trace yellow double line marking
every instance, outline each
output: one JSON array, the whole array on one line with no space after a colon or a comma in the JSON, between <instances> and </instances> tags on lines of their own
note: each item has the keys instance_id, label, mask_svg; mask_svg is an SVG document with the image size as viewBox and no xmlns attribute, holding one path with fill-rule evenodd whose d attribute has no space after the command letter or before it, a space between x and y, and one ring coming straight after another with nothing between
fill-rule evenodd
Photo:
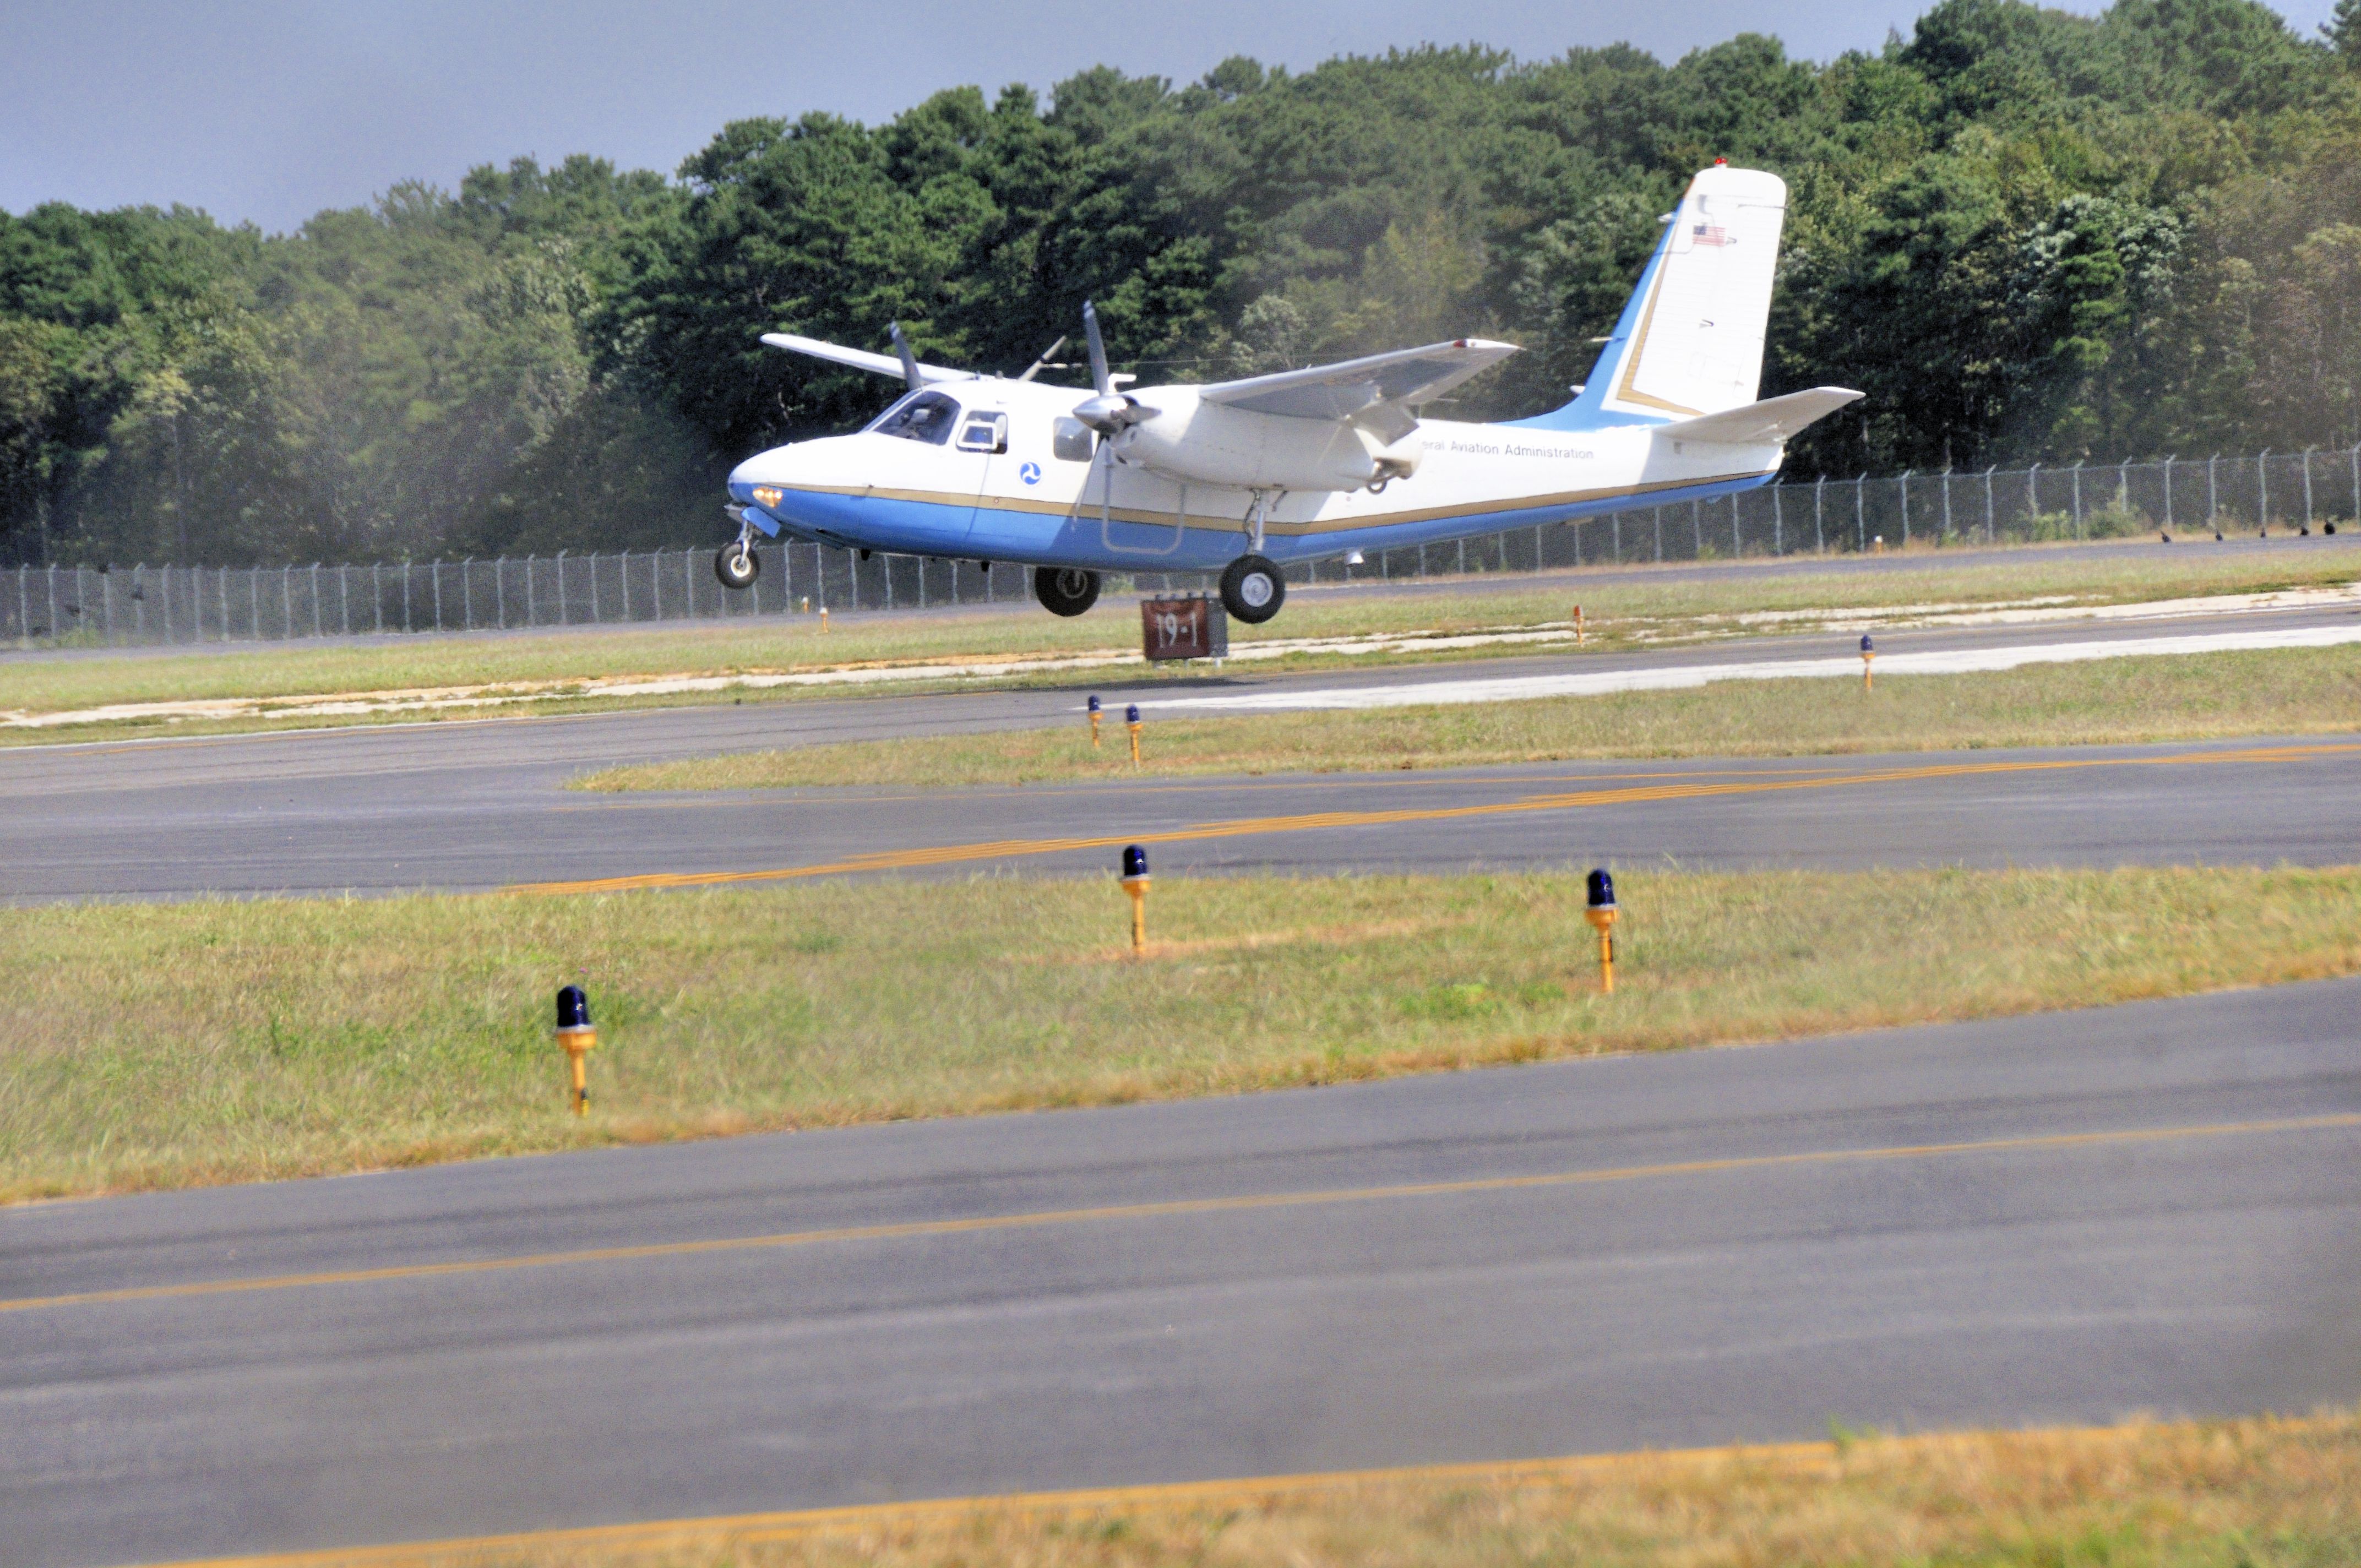
<instances>
[{"instance_id":1,"label":"yellow double line marking","mask_svg":"<svg viewBox=\"0 0 2361 1568\"><path fill-rule=\"evenodd\" d=\"M767 1234L238 1279L209 1280L0 1300L0 1312L19 1312L162 1299L465 1276L563 1266L631 1262L844 1243L893 1241L1116 1222L1235 1213L1585 1186L1654 1179L1864 1162L2147 1145L2181 1140L2361 1128L2361 1113L2260 1121L1745 1157L1450 1181L1235 1196L820 1229Z\"/></svg>"},{"instance_id":2,"label":"yellow double line marking","mask_svg":"<svg viewBox=\"0 0 2361 1568\"><path fill-rule=\"evenodd\" d=\"M812 865L750 871L662 873L516 884L501 891L517 894L560 895L771 882L1056 854L1130 844L1172 843L1311 830L1376 827L1591 807L1975 776L2061 772L2092 769L2296 762L2361 751L2361 743L2347 742L2191 751L2155 756L2002 761L1887 768L1854 773L1582 790L1458 806L1312 813L1235 819L1164 831L1067 838L1010 839L870 853Z\"/></svg>"}]
</instances>

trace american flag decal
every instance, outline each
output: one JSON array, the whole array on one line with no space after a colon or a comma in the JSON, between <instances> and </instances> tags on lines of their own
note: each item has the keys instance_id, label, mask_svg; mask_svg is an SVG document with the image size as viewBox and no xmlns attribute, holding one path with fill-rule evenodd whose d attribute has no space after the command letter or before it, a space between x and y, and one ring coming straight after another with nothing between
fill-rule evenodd
<instances>
[{"instance_id":1,"label":"american flag decal","mask_svg":"<svg viewBox=\"0 0 2361 1568\"><path fill-rule=\"evenodd\" d=\"M1730 243L1726 231L1722 226L1707 223L1699 223L1694 226L1693 238L1695 245L1719 247Z\"/></svg>"}]
</instances>

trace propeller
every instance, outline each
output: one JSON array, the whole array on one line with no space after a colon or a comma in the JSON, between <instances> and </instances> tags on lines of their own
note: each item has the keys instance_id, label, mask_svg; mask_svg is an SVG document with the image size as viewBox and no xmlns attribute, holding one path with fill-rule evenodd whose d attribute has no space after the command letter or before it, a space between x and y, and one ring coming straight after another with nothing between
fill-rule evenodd
<instances>
[{"instance_id":1,"label":"propeller","mask_svg":"<svg viewBox=\"0 0 2361 1568\"><path fill-rule=\"evenodd\" d=\"M1113 435L1128 426L1156 417L1158 411L1116 390L1108 365L1094 307L1085 300L1082 313L1095 396L1074 407L1072 418L1103 435Z\"/></svg>"},{"instance_id":2,"label":"propeller","mask_svg":"<svg viewBox=\"0 0 2361 1568\"><path fill-rule=\"evenodd\" d=\"M921 389L925 383L915 356L897 321L889 323L890 336L900 360L907 389L913 392Z\"/></svg>"},{"instance_id":3,"label":"propeller","mask_svg":"<svg viewBox=\"0 0 2361 1568\"><path fill-rule=\"evenodd\" d=\"M1016 378L1020 381L1030 381L1044 368L1053 367L1053 358L1064 346L1069 338L1061 334L1036 361Z\"/></svg>"}]
</instances>

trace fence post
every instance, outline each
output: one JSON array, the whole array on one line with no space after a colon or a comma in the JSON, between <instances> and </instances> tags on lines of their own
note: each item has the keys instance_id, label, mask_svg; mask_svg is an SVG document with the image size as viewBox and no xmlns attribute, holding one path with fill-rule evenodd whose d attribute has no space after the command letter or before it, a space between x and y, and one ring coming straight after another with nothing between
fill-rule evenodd
<instances>
[{"instance_id":1,"label":"fence post","mask_svg":"<svg viewBox=\"0 0 2361 1568\"><path fill-rule=\"evenodd\" d=\"M2084 537L2080 481L2084 460L2078 460L2072 470L2071 499L2075 534L2079 543Z\"/></svg>"},{"instance_id":2,"label":"fence post","mask_svg":"<svg viewBox=\"0 0 2361 1568\"><path fill-rule=\"evenodd\" d=\"M1701 521L1701 499L1692 499L1693 560L1701 560L1703 546Z\"/></svg>"},{"instance_id":3,"label":"fence post","mask_svg":"<svg viewBox=\"0 0 2361 1568\"><path fill-rule=\"evenodd\" d=\"M412 564L406 556L401 564L402 609L402 630L406 634L414 631L412 587Z\"/></svg>"},{"instance_id":4,"label":"fence post","mask_svg":"<svg viewBox=\"0 0 2361 1568\"><path fill-rule=\"evenodd\" d=\"M527 629L537 627L537 606L533 567L536 556L529 553L524 565L526 577L527 614Z\"/></svg>"},{"instance_id":5,"label":"fence post","mask_svg":"<svg viewBox=\"0 0 2361 1568\"><path fill-rule=\"evenodd\" d=\"M599 603L597 568L598 554L594 551L589 557L589 577L594 625L602 624Z\"/></svg>"},{"instance_id":6,"label":"fence post","mask_svg":"<svg viewBox=\"0 0 2361 1568\"><path fill-rule=\"evenodd\" d=\"M106 645L113 646L114 635L112 609L111 574L101 573L102 626L102 641Z\"/></svg>"},{"instance_id":7,"label":"fence post","mask_svg":"<svg viewBox=\"0 0 2361 1568\"><path fill-rule=\"evenodd\" d=\"M2207 466L2208 488L2208 523L2214 528L2218 537L2220 532L2219 522L2218 493L2216 480L2217 454L2209 456Z\"/></svg>"},{"instance_id":8,"label":"fence post","mask_svg":"<svg viewBox=\"0 0 2361 1568\"><path fill-rule=\"evenodd\" d=\"M2351 451L2352 467L2354 514L2356 523L2361 523L2361 444L2357 444Z\"/></svg>"},{"instance_id":9,"label":"fence post","mask_svg":"<svg viewBox=\"0 0 2361 1568\"><path fill-rule=\"evenodd\" d=\"M1949 486L1953 469L1949 463L1942 472L1941 489L1942 517L1941 543L1949 544L1953 532L1953 518Z\"/></svg>"},{"instance_id":10,"label":"fence post","mask_svg":"<svg viewBox=\"0 0 2361 1568\"><path fill-rule=\"evenodd\" d=\"M815 554L815 598L818 609L825 609L827 605L825 595L825 572L824 545L815 540L813 547Z\"/></svg>"},{"instance_id":11,"label":"fence post","mask_svg":"<svg viewBox=\"0 0 2361 1568\"><path fill-rule=\"evenodd\" d=\"M2117 505L2128 516L2133 510L2130 505L2128 491L2128 474L2129 461L2126 457L2119 466L2119 474Z\"/></svg>"},{"instance_id":12,"label":"fence post","mask_svg":"<svg viewBox=\"0 0 2361 1568\"><path fill-rule=\"evenodd\" d=\"M1906 550L1911 539L1907 488L1913 470L1905 468L1899 479L1900 511L1902 527L1902 545Z\"/></svg>"},{"instance_id":13,"label":"fence post","mask_svg":"<svg viewBox=\"0 0 2361 1568\"><path fill-rule=\"evenodd\" d=\"M1865 472L1856 477L1856 509L1857 551L1866 552L1867 539L1865 529Z\"/></svg>"},{"instance_id":14,"label":"fence post","mask_svg":"<svg viewBox=\"0 0 2361 1568\"><path fill-rule=\"evenodd\" d=\"M2308 447L2303 450L2304 530L2308 535L2313 521L2312 482L2310 468L2310 460L2313 448Z\"/></svg>"},{"instance_id":15,"label":"fence post","mask_svg":"<svg viewBox=\"0 0 2361 1568\"><path fill-rule=\"evenodd\" d=\"M495 556L493 563L495 569L496 608L496 629L506 630L505 607L504 556Z\"/></svg>"},{"instance_id":16,"label":"fence post","mask_svg":"<svg viewBox=\"0 0 2361 1568\"><path fill-rule=\"evenodd\" d=\"M1773 501L1773 557L1783 554L1783 505L1781 492L1784 487L1775 481L1771 487Z\"/></svg>"},{"instance_id":17,"label":"fence post","mask_svg":"<svg viewBox=\"0 0 2361 1568\"><path fill-rule=\"evenodd\" d=\"M1994 500L1993 479L1997 467L1996 464L1988 466L1986 473L1983 477L1987 516L1986 541L1988 547L1994 543L1996 536L1995 532Z\"/></svg>"},{"instance_id":18,"label":"fence post","mask_svg":"<svg viewBox=\"0 0 2361 1568\"><path fill-rule=\"evenodd\" d=\"M2171 483L2171 469L2176 455L2169 454L2163 466L2164 530L2169 532L2173 525L2173 514Z\"/></svg>"},{"instance_id":19,"label":"fence post","mask_svg":"<svg viewBox=\"0 0 2361 1568\"><path fill-rule=\"evenodd\" d=\"M282 566L282 640L292 640L291 605L291 563Z\"/></svg>"},{"instance_id":20,"label":"fence post","mask_svg":"<svg viewBox=\"0 0 2361 1568\"><path fill-rule=\"evenodd\" d=\"M560 549L555 559L555 567L559 603L559 626L563 627L568 623L567 599L565 567L566 551Z\"/></svg>"},{"instance_id":21,"label":"fence post","mask_svg":"<svg viewBox=\"0 0 2361 1568\"><path fill-rule=\"evenodd\" d=\"M2268 458L2270 451L2265 448L2257 462L2258 497L2258 523L2259 536L2268 538Z\"/></svg>"},{"instance_id":22,"label":"fence post","mask_svg":"<svg viewBox=\"0 0 2361 1568\"><path fill-rule=\"evenodd\" d=\"M50 637L54 640L60 638L62 634L58 619L58 603L56 583L57 567L53 561L48 564L47 572L48 621Z\"/></svg>"},{"instance_id":23,"label":"fence post","mask_svg":"<svg viewBox=\"0 0 2361 1568\"><path fill-rule=\"evenodd\" d=\"M1620 549L1620 522L1621 511L1610 514L1611 550L1614 562L1618 565L1621 565Z\"/></svg>"},{"instance_id":24,"label":"fence post","mask_svg":"<svg viewBox=\"0 0 2361 1568\"><path fill-rule=\"evenodd\" d=\"M1816 477L1814 503L1816 554L1825 554L1824 499L1826 474Z\"/></svg>"},{"instance_id":25,"label":"fence post","mask_svg":"<svg viewBox=\"0 0 2361 1568\"><path fill-rule=\"evenodd\" d=\"M438 634L444 630L443 604L440 585L440 560L438 555L430 565L432 578L434 621L434 628Z\"/></svg>"},{"instance_id":26,"label":"fence post","mask_svg":"<svg viewBox=\"0 0 2361 1568\"><path fill-rule=\"evenodd\" d=\"M472 558L464 558L461 564L463 599L463 622L465 630L472 631Z\"/></svg>"}]
</instances>

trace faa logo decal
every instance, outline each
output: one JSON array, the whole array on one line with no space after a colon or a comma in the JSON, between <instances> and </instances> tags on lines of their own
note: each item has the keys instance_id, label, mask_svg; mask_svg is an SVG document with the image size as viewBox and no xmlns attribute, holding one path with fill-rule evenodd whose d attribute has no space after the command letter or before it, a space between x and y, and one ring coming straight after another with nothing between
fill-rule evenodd
<instances>
[{"instance_id":1,"label":"faa logo decal","mask_svg":"<svg viewBox=\"0 0 2361 1568\"><path fill-rule=\"evenodd\" d=\"M1041 470L1038 463L1028 461L1021 465L1019 474L1024 483L1029 486L1037 484L1041 477Z\"/></svg>"}]
</instances>

